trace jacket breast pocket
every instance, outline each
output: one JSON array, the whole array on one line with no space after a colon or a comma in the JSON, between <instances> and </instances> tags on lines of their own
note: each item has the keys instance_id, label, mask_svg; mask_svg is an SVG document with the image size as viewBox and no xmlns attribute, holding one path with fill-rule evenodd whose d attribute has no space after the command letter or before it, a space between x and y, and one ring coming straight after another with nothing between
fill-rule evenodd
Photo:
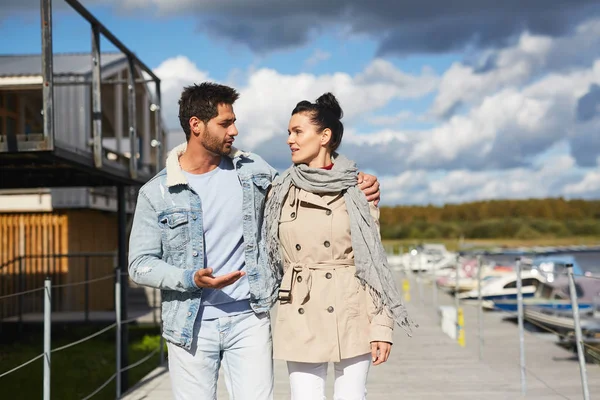
<instances>
[{"instance_id":1,"label":"jacket breast pocket","mask_svg":"<svg viewBox=\"0 0 600 400\"><path fill-rule=\"evenodd\" d=\"M252 176L252 181L255 186L262 192L264 193L271 185L271 180L268 174L258 174Z\"/></svg>"},{"instance_id":2,"label":"jacket breast pocket","mask_svg":"<svg viewBox=\"0 0 600 400\"><path fill-rule=\"evenodd\" d=\"M262 217L262 214L267 192L271 185L271 181L269 176L264 174L252 175L253 197L254 197L255 211L258 217Z\"/></svg>"},{"instance_id":3,"label":"jacket breast pocket","mask_svg":"<svg viewBox=\"0 0 600 400\"><path fill-rule=\"evenodd\" d=\"M176 211L162 214L159 218L159 223L162 229L165 247L172 250L180 250L186 247L190 240L189 223L188 222L189 213L185 211Z\"/></svg>"}]
</instances>

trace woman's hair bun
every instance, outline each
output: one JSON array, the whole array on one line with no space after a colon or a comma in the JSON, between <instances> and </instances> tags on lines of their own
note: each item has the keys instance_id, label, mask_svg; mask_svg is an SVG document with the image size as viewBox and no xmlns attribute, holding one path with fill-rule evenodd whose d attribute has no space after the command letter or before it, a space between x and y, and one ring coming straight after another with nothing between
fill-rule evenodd
<instances>
[{"instance_id":1,"label":"woman's hair bun","mask_svg":"<svg viewBox=\"0 0 600 400\"><path fill-rule=\"evenodd\" d=\"M319 108L330 111L339 121L342 118L343 114L342 110L335 96L332 93L328 92L322 95L316 100L316 104Z\"/></svg>"}]
</instances>

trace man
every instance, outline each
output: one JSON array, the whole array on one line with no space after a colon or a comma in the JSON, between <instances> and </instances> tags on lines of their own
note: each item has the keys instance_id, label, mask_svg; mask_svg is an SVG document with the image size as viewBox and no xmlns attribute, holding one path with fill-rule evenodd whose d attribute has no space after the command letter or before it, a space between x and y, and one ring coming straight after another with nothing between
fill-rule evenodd
<instances>
[{"instance_id":1,"label":"man","mask_svg":"<svg viewBox=\"0 0 600 400\"><path fill-rule=\"evenodd\" d=\"M129 273L134 283L162 289L162 309L163 335L168 343L170 375L175 399L216 399L217 379L220 366L223 360L226 384L232 399L268 400L273 398L273 371L271 330L268 311L277 297L277 279L267 266L261 229L265 196L277 172L257 155L237 150L232 144L238 134L233 106L239 95L233 88L212 83L203 83L185 88L179 102L179 118L187 141L170 152L164 169L143 186L139 193L130 240L129 259ZM363 191L372 199L380 198L377 179L370 179Z\"/></svg>"}]
</instances>

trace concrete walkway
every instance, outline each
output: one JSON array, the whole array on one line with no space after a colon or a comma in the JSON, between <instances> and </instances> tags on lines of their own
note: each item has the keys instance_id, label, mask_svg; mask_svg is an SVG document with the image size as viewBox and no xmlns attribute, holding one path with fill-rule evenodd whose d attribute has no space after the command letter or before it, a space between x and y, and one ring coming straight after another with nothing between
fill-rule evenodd
<instances>
[{"instance_id":1,"label":"concrete walkway","mask_svg":"<svg viewBox=\"0 0 600 400\"><path fill-rule=\"evenodd\" d=\"M368 384L368 400L394 399L411 400L466 400L492 400L520 398L520 382L518 332L515 324L504 320L502 315L495 313L484 313L484 326L485 345L482 362L479 358L477 330L477 313L475 307L465 307L466 348L462 348L452 339L441 332L438 321L438 314L433 305L431 287L424 286L422 300L418 297L417 285L412 284L412 302L407 305L411 314L420 327L416 329L412 338L407 337L399 327L395 332L395 343L388 363L371 369ZM578 364L573 354L557 346L554 339L546 335L526 333L526 341L528 373L527 378L527 398L539 400L570 399L583 399ZM167 368L159 368L148 376L124 398L128 400L164 400L171 399L169 375ZM275 400L290 399L285 363L275 361ZM588 365L588 377L592 399L600 395L600 371L597 365ZM229 399L222 378L219 383L218 399ZM439 304L452 304L452 299L440 293ZM332 398L332 379L328 379L328 399Z\"/></svg>"}]
</instances>

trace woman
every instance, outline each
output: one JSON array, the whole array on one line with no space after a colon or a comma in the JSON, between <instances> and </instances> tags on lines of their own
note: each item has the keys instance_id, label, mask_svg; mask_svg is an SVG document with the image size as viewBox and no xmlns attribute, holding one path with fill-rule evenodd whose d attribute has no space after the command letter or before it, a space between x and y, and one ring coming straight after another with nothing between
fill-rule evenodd
<instances>
[{"instance_id":1,"label":"woman","mask_svg":"<svg viewBox=\"0 0 600 400\"><path fill-rule=\"evenodd\" d=\"M379 235L378 209L365 198L356 185L357 168L353 162L335 153L343 136L342 111L335 97L327 92L313 104L307 101L298 103L289 122L288 139L293 165L273 182L266 208L266 236L271 266L276 272L283 275L279 294L277 317L274 326L274 358L287 361L293 400L323 399L328 362L335 362L335 399L365 399L367 375L371 364L378 365L387 361L391 349L394 320L409 331L411 324L394 282Z\"/></svg>"}]
</instances>

